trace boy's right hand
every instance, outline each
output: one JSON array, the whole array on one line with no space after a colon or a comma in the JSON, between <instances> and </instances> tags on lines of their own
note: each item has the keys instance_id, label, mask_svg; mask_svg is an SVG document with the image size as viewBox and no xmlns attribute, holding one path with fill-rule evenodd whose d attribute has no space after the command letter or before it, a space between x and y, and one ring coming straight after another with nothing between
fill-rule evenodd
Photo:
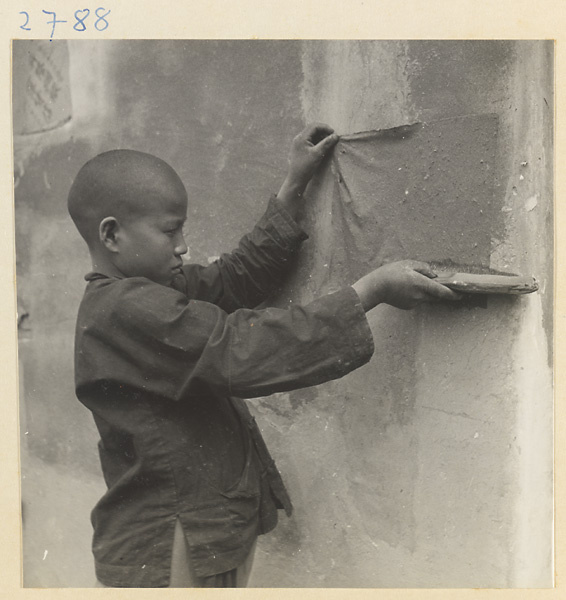
<instances>
[{"instance_id":1,"label":"boy's right hand","mask_svg":"<svg viewBox=\"0 0 566 600\"><path fill-rule=\"evenodd\" d=\"M404 310L413 308L419 304L424 302L453 301L461 299L461 295L434 281L436 275L427 263L411 260L405 260L384 265L360 279L352 286L356 291L366 312L380 303L385 303Z\"/></svg>"}]
</instances>

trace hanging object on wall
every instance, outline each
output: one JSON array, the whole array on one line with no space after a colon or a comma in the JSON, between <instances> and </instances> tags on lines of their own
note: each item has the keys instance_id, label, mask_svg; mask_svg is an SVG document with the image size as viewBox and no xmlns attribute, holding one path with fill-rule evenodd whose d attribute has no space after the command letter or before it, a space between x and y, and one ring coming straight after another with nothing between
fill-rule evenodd
<instances>
[{"instance_id":1,"label":"hanging object on wall","mask_svg":"<svg viewBox=\"0 0 566 600\"><path fill-rule=\"evenodd\" d=\"M372 267L379 263L408 258L429 261L451 260L457 263L489 266L492 236L501 237L503 222L497 184L497 163L498 119L496 115L484 114L445 119L429 123L421 122L396 128L342 136L333 154L332 169L334 176L333 228L344 241L344 260L351 265L360 262Z\"/></svg>"},{"instance_id":2,"label":"hanging object on wall","mask_svg":"<svg viewBox=\"0 0 566 600\"><path fill-rule=\"evenodd\" d=\"M36 40L32 42L26 41L14 41L12 46L13 100L13 119L14 135L30 135L48 131L64 125L71 118L72 108L69 81L69 54L67 42L63 40Z\"/></svg>"}]
</instances>

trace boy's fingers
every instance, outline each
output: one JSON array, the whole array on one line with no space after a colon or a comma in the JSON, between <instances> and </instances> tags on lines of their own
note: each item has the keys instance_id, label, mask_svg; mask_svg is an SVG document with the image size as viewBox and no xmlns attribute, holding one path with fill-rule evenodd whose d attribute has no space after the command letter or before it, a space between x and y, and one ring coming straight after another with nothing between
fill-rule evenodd
<instances>
[{"instance_id":1,"label":"boy's fingers","mask_svg":"<svg viewBox=\"0 0 566 600\"><path fill-rule=\"evenodd\" d=\"M307 126L307 129L311 130L314 133L320 133L324 135L327 135L334 132L334 129L326 123L318 122L314 122Z\"/></svg>"},{"instance_id":2,"label":"boy's fingers","mask_svg":"<svg viewBox=\"0 0 566 600\"><path fill-rule=\"evenodd\" d=\"M316 145L327 137L334 133L334 129L326 124L322 123L315 123L308 126L307 127L304 132L306 139L314 145Z\"/></svg>"},{"instance_id":3,"label":"boy's fingers","mask_svg":"<svg viewBox=\"0 0 566 600\"><path fill-rule=\"evenodd\" d=\"M411 267L416 271L430 278L434 278L438 276L437 275L430 266L430 265L424 262L418 261L411 261Z\"/></svg>"},{"instance_id":4,"label":"boy's fingers","mask_svg":"<svg viewBox=\"0 0 566 600\"><path fill-rule=\"evenodd\" d=\"M439 300L456 301L462 299L462 295L455 292L447 287L443 285L430 280L428 280L428 285L426 286L426 290L427 294L434 298Z\"/></svg>"},{"instance_id":5,"label":"boy's fingers","mask_svg":"<svg viewBox=\"0 0 566 600\"><path fill-rule=\"evenodd\" d=\"M333 133L322 139L319 143L314 146L314 150L315 150L324 156L324 154L330 150L339 140L339 135Z\"/></svg>"}]
</instances>

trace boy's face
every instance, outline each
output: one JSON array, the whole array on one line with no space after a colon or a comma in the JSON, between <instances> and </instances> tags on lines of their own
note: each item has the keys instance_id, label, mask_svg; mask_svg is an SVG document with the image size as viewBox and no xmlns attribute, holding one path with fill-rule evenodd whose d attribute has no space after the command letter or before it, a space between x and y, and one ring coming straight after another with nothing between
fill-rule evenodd
<instances>
[{"instance_id":1,"label":"boy's face","mask_svg":"<svg viewBox=\"0 0 566 600\"><path fill-rule=\"evenodd\" d=\"M180 270L183 255L188 251L182 232L183 224L186 220L187 204L186 196L178 192L168 191L150 198L139 211L120 224L118 233L119 251L116 255L114 265L127 277L145 277L159 284L169 285Z\"/></svg>"}]
</instances>

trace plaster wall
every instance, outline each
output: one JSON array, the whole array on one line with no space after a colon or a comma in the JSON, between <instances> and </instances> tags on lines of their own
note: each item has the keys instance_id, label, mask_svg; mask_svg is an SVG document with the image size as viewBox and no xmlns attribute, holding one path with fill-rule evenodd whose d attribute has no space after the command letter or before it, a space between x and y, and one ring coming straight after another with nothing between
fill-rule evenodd
<instances>
[{"instance_id":1,"label":"plaster wall","mask_svg":"<svg viewBox=\"0 0 566 600\"><path fill-rule=\"evenodd\" d=\"M368 365L338 382L255 401L251 405L292 495L296 514L260 540L250 586L476 587L541 586L551 585L552 485L552 388L551 384L552 262L552 45L536 42L69 42L72 119L49 133L15 138L17 276L21 310L20 357L25 585L90 587L95 580L91 564L88 513L103 490L96 454L96 433L88 413L74 398L72 382L72 344L74 320L89 265L87 253L66 212L65 199L74 174L92 155L114 147L130 147L160 155L180 173L191 199L187 233L192 261L205 262L230 247L260 215L269 194L276 191L286 172L286 155L292 138L308 120L326 121L342 134L472 114L496 113L499 122L493 194L498 210L487 235L475 224L488 267L537 275L542 291L522 299L491 298L485 307L424 307L409 313L381 306L370 314L377 354ZM297 270L276 302L305 301L333 286L352 282L320 277L337 249L324 241L332 230L325 197L314 182L305 221L310 235Z\"/></svg>"}]
</instances>

